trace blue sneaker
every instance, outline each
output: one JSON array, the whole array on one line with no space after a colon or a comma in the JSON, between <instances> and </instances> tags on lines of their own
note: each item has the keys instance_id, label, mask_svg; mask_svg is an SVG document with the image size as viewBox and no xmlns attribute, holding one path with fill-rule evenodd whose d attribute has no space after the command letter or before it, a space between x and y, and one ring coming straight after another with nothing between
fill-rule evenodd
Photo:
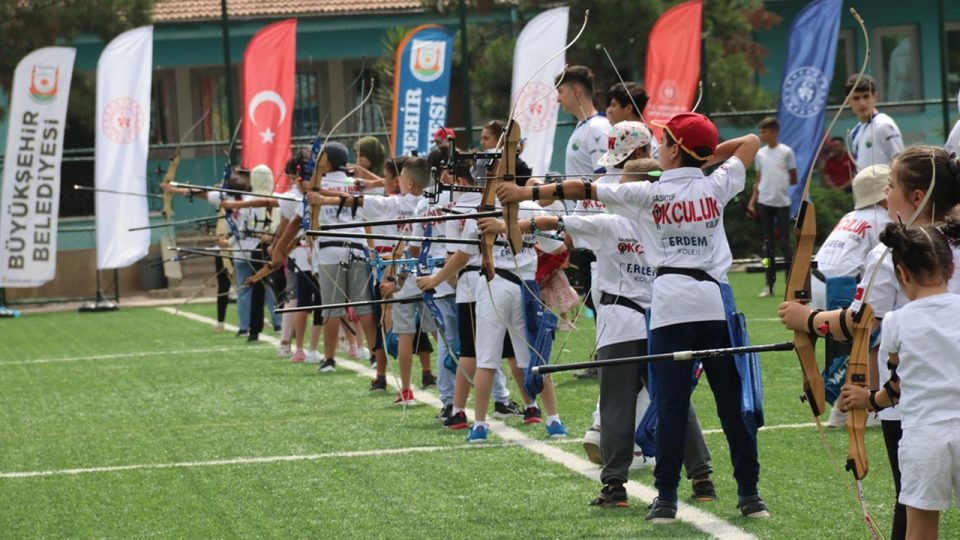
<instances>
[{"instance_id":1,"label":"blue sneaker","mask_svg":"<svg viewBox=\"0 0 960 540\"><path fill-rule=\"evenodd\" d=\"M558 420L554 422L547 424L546 428L549 438L562 438L567 436L567 432L564 426L561 421Z\"/></svg>"},{"instance_id":2,"label":"blue sneaker","mask_svg":"<svg viewBox=\"0 0 960 540\"><path fill-rule=\"evenodd\" d=\"M482 443L487 441L487 434L488 430L485 425L479 425L475 424L471 428L466 439L468 443Z\"/></svg>"}]
</instances>

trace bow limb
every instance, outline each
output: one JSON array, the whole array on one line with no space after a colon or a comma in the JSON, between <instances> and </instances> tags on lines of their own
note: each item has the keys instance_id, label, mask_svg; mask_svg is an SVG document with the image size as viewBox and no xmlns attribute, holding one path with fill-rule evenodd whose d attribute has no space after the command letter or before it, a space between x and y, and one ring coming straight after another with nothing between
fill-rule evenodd
<instances>
[{"instance_id":1,"label":"bow limb","mask_svg":"<svg viewBox=\"0 0 960 540\"><path fill-rule=\"evenodd\" d=\"M811 201L802 200L795 224L796 245L785 293L785 301L806 304L811 300L810 287L811 260L813 253L813 247L816 237L816 217L815 206ZM795 331L793 342L801 366L804 382L804 394L800 399L808 402L815 417L818 417L826 411L824 381L817 363L815 348L815 337L804 331Z\"/></svg>"}]
</instances>

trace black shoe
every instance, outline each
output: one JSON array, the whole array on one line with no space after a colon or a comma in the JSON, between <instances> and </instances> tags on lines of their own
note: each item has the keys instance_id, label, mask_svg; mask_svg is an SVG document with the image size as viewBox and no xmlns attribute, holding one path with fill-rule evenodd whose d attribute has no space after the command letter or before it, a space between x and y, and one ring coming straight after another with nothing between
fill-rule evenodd
<instances>
[{"instance_id":1,"label":"black shoe","mask_svg":"<svg viewBox=\"0 0 960 540\"><path fill-rule=\"evenodd\" d=\"M655 498L653 502L649 507L649 511L645 517L645 520L655 524L667 524L672 523L676 520L677 506L676 502L667 501L663 501L659 498Z\"/></svg>"},{"instance_id":2,"label":"black shoe","mask_svg":"<svg viewBox=\"0 0 960 540\"><path fill-rule=\"evenodd\" d=\"M326 358L323 362L318 369L319 372L324 373L334 372L336 368L336 361L331 358Z\"/></svg>"},{"instance_id":3,"label":"black shoe","mask_svg":"<svg viewBox=\"0 0 960 540\"><path fill-rule=\"evenodd\" d=\"M524 418L523 420L524 424L531 424L542 423L541 410L536 406L525 409L524 414Z\"/></svg>"},{"instance_id":4,"label":"black shoe","mask_svg":"<svg viewBox=\"0 0 960 540\"><path fill-rule=\"evenodd\" d=\"M493 417L502 418L517 416L522 416L524 413L516 403L512 401L508 401L506 402L496 402L494 410L492 414Z\"/></svg>"},{"instance_id":5,"label":"black shoe","mask_svg":"<svg viewBox=\"0 0 960 540\"><path fill-rule=\"evenodd\" d=\"M627 508L629 505L626 489L621 485L612 485L608 484L603 487L599 496L590 502L590 506L606 508Z\"/></svg>"},{"instance_id":6,"label":"black shoe","mask_svg":"<svg viewBox=\"0 0 960 540\"><path fill-rule=\"evenodd\" d=\"M377 377L371 381L369 389L370 392L382 392L386 391L387 387L387 382L385 377Z\"/></svg>"},{"instance_id":7,"label":"black shoe","mask_svg":"<svg viewBox=\"0 0 960 540\"><path fill-rule=\"evenodd\" d=\"M249 343L256 342L260 341L259 340L259 334L257 333L250 333L248 336L246 341Z\"/></svg>"},{"instance_id":8,"label":"black shoe","mask_svg":"<svg viewBox=\"0 0 960 540\"><path fill-rule=\"evenodd\" d=\"M443 427L454 430L465 429L469 427L465 413L462 411L453 414L451 409L451 415L444 420Z\"/></svg>"},{"instance_id":9,"label":"black shoe","mask_svg":"<svg viewBox=\"0 0 960 540\"><path fill-rule=\"evenodd\" d=\"M770 514L767 506L759 495L755 495L744 498L738 506L743 516L750 518L768 518Z\"/></svg>"},{"instance_id":10,"label":"black shoe","mask_svg":"<svg viewBox=\"0 0 960 540\"><path fill-rule=\"evenodd\" d=\"M448 418L449 418L452 412L453 404L447 404L439 412L436 417L437 419L443 421Z\"/></svg>"},{"instance_id":11,"label":"black shoe","mask_svg":"<svg viewBox=\"0 0 960 540\"><path fill-rule=\"evenodd\" d=\"M235 337L240 337L249 335L247 330L239 330L236 335Z\"/></svg>"},{"instance_id":12,"label":"black shoe","mask_svg":"<svg viewBox=\"0 0 960 540\"><path fill-rule=\"evenodd\" d=\"M426 389L437 386L437 380L435 376L429 371L422 372L422 389Z\"/></svg>"},{"instance_id":13,"label":"black shoe","mask_svg":"<svg viewBox=\"0 0 960 540\"><path fill-rule=\"evenodd\" d=\"M693 491L692 498L699 502L711 502L717 500L717 496L714 484L708 477L703 478L695 478L692 482L692 489Z\"/></svg>"},{"instance_id":14,"label":"black shoe","mask_svg":"<svg viewBox=\"0 0 960 540\"><path fill-rule=\"evenodd\" d=\"M591 367L583 370L575 374L574 377L581 380L588 379L597 379L600 371L596 368Z\"/></svg>"},{"instance_id":15,"label":"black shoe","mask_svg":"<svg viewBox=\"0 0 960 540\"><path fill-rule=\"evenodd\" d=\"M376 368L377 360L376 362L376 357L375 355L371 355L369 359L369 363L371 368Z\"/></svg>"}]
</instances>

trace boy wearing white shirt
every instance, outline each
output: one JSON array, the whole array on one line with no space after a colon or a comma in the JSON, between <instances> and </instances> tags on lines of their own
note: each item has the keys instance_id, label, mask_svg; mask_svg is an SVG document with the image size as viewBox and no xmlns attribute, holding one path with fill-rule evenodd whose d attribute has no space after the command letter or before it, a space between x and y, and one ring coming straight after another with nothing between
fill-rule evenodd
<instances>
[{"instance_id":1,"label":"boy wearing white shirt","mask_svg":"<svg viewBox=\"0 0 960 540\"><path fill-rule=\"evenodd\" d=\"M790 217L791 202L789 192L790 186L797 184L797 170L795 154L790 147L778 141L779 123L775 117L766 117L758 125L761 141L766 145L757 152L755 164L756 177L752 195L747 207L748 215L759 215L764 243L764 255L768 263L766 271L766 286L759 297L772 297L776 274L774 243L775 239L775 227L780 229L780 247L785 259L785 273L791 267L792 257L792 249L790 239L792 224Z\"/></svg>"},{"instance_id":2,"label":"boy wearing white shirt","mask_svg":"<svg viewBox=\"0 0 960 540\"><path fill-rule=\"evenodd\" d=\"M397 196L357 195L334 197L313 193L307 195L311 205L359 208L364 208L364 219L375 220L385 220L409 218L415 216L424 188L429 184L429 173L425 160L421 158L414 158L406 161L399 180L401 194ZM414 339L419 333L417 326L418 317L423 331L431 332L436 329L433 319L421 302L393 305L393 332L399 336L398 357L401 374L401 389L394 403L401 405L411 405L415 403L413 392L410 388ZM401 273L381 284L380 291L384 298L392 296L398 299L413 297L419 293L414 280ZM408 234L419 235L420 224L396 226ZM419 252L419 246L408 246L415 257Z\"/></svg>"},{"instance_id":3,"label":"boy wearing white shirt","mask_svg":"<svg viewBox=\"0 0 960 540\"><path fill-rule=\"evenodd\" d=\"M891 165L894 156L904 150L901 133L895 121L887 114L877 111L875 107L878 99L876 83L870 75L863 75L850 100L850 108L857 115L859 122L850 133L851 149L858 171L875 164ZM857 80L857 74L848 77L845 93L849 94Z\"/></svg>"},{"instance_id":4,"label":"boy wearing white shirt","mask_svg":"<svg viewBox=\"0 0 960 540\"><path fill-rule=\"evenodd\" d=\"M557 81L562 81L558 88L557 100L564 112L574 116L578 123L568 139L565 155L564 175L581 175L593 178L594 174L607 172L603 166L598 165L598 160L607 149L609 133L611 129L611 122L598 112L594 103L594 78L591 70L584 66L568 66L561 75L557 77ZM575 250L570 252L570 263L579 269L579 280L586 295L591 289L591 263L595 260L591 252L584 250ZM577 377L592 378L597 376L595 370L588 370ZM595 304L588 295L586 306L593 311ZM575 206L571 201L562 202L568 210Z\"/></svg>"},{"instance_id":5,"label":"boy wearing white shirt","mask_svg":"<svg viewBox=\"0 0 960 540\"><path fill-rule=\"evenodd\" d=\"M719 136L716 126L704 116L691 112L674 116L665 126L659 160L663 173L657 183L634 182L626 184L593 186L581 180L569 180L560 184L519 188L500 183L496 194L504 203L528 199L598 198L612 211L634 219L651 240L648 244L651 261L658 268L653 287L650 333L652 354L729 347L730 338L719 284L733 261L722 227L723 207L744 188L746 170L759 148L759 139L752 134L718 144ZM658 424L656 435L656 486L659 493L645 519L654 523L672 523L676 520L677 500L693 371L693 361L655 363ZM703 363L730 450L738 492L738 506L745 517L766 517L770 515L758 489L759 477L756 430L744 421L741 400L743 384L732 356ZM723 161L709 177L703 174L702 168Z\"/></svg>"}]
</instances>

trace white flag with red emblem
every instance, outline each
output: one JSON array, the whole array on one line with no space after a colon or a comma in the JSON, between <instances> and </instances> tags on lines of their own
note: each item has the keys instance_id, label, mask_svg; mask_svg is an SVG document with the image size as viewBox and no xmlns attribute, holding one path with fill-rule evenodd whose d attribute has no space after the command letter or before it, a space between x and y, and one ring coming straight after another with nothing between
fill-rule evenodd
<instances>
[{"instance_id":1,"label":"white flag with red emblem","mask_svg":"<svg viewBox=\"0 0 960 540\"><path fill-rule=\"evenodd\" d=\"M514 52L512 94L513 117L519 124L524 145L521 157L531 168L535 176L548 172L552 158L558 111L557 93L554 87L556 77L562 73L565 65L565 54L559 55L537 73L535 78L525 85L531 74L566 44L570 8L560 7L543 12L526 24L517 40Z\"/></svg>"},{"instance_id":2,"label":"white flag with red emblem","mask_svg":"<svg viewBox=\"0 0 960 540\"><path fill-rule=\"evenodd\" d=\"M0 287L38 287L54 278L56 268L57 238L61 165L65 122L73 68L76 51L72 48L48 47L31 52L17 65L12 82L10 107L7 117L7 139L0 200L0 279Z\"/></svg>"},{"instance_id":3,"label":"white flag with red emblem","mask_svg":"<svg viewBox=\"0 0 960 540\"><path fill-rule=\"evenodd\" d=\"M243 69L243 90L244 116L242 126L242 166L250 170L260 165L267 165L274 175L275 191L283 193L289 188L288 178L282 175L286 162L291 155L291 137L295 87L296 41L297 19L288 19L268 26L256 33L250 41L244 54Z\"/></svg>"},{"instance_id":4,"label":"white flag with red emblem","mask_svg":"<svg viewBox=\"0 0 960 540\"><path fill-rule=\"evenodd\" d=\"M146 181L149 138L153 26L146 26L127 31L114 38L103 51L97 64L95 178L95 187L100 190L146 194ZM125 268L148 254L151 235L149 230L129 232L130 228L149 225L147 198L99 191L95 194L97 250L97 269Z\"/></svg>"}]
</instances>

